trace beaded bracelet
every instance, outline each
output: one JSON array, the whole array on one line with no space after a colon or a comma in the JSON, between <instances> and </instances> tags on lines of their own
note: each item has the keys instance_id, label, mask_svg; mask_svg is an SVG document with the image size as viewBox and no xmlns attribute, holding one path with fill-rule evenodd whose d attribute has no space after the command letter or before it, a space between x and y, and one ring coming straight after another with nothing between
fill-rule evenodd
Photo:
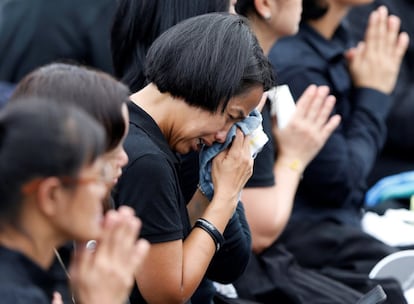
<instances>
[{"instance_id":1,"label":"beaded bracelet","mask_svg":"<svg viewBox=\"0 0 414 304\"><path fill-rule=\"evenodd\" d=\"M218 252L223 244L225 240L223 236L217 229L214 225L205 219L201 218L200 218L196 220L194 227L197 227L202 229L208 233L213 240L215 244L216 248L216 252Z\"/></svg>"}]
</instances>

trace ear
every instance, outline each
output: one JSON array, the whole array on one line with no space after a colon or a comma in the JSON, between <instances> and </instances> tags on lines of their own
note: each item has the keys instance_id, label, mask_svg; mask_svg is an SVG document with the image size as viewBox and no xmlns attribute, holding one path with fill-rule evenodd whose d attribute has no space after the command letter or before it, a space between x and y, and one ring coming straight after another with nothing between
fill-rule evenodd
<instances>
[{"instance_id":1,"label":"ear","mask_svg":"<svg viewBox=\"0 0 414 304\"><path fill-rule=\"evenodd\" d=\"M49 216L55 215L60 206L65 199L65 194L63 190L62 185L60 181L57 177L50 177L43 180L40 184L38 188L37 197L38 205L41 212Z\"/></svg>"},{"instance_id":2,"label":"ear","mask_svg":"<svg viewBox=\"0 0 414 304\"><path fill-rule=\"evenodd\" d=\"M269 0L254 0L254 4L257 12L263 19L267 20L271 19L271 12L272 14L271 6L269 2ZM276 0L272 0L270 1L274 1Z\"/></svg>"}]
</instances>

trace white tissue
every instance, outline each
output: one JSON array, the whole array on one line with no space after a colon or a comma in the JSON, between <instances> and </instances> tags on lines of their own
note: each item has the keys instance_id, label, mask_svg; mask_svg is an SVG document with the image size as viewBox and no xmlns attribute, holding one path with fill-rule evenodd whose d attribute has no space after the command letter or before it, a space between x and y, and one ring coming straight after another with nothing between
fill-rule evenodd
<instances>
[{"instance_id":1,"label":"white tissue","mask_svg":"<svg viewBox=\"0 0 414 304\"><path fill-rule=\"evenodd\" d=\"M252 158L253 157L254 159L261 150L262 150L263 146L267 143L268 139L267 135L266 134L263 130L263 128L261 124L260 123L259 127L254 130L250 135L250 143L249 141Z\"/></svg>"},{"instance_id":2,"label":"white tissue","mask_svg":"<svg viewBox=\"0 0 414 304\"><path fill-rule=\"evenodd\" d=\"M271 102L271 114L277 117L278 127L281 129L285 127L288 123L294 112L296 108L296 106L288 85L280 85L273 88L266 92Z\"/></svg>"}]
</instances>

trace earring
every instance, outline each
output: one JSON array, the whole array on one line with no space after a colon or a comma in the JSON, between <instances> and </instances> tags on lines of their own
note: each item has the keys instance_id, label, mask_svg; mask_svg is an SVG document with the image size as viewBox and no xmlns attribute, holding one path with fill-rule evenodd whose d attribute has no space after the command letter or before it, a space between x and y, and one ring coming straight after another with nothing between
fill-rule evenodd
<instances>
[{"instance_id":1,"label":"earring","mask_svg":"<svg viewBox=\"0 0 414 304\"><path fill-rule=\"evenodd\" d=\"M266 13L264 16L264 19L267 21L271 19L271 14L270 13Z\"/></svg>"}]
</instances>

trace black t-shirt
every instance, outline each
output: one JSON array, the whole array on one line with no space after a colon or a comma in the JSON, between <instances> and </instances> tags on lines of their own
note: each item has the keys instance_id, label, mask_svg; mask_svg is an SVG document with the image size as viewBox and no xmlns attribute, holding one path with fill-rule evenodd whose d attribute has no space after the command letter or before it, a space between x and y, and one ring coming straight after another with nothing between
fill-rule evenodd
<instances>
[{"instance_id":1,"label":"black t-shirt","mask_svg":"<svg viewBox=\"0 0 414 304\"><path fill-rule=\"evenodd\" d=\"M54 277L48 272L44 270L38 265L20 252L12 250L2 246L0 246L0 302L3 304L25 304L29 303L44 304L50 304L52 300L54 288L56 281Z\"/></svg>"},{"instance_id":2,"label":"black t-shirt","mask_svg":"<svg viewBox=\"0 0 414 304\"><path fill-rule=\"evenodd\" d=\"M124 168L123 173L114 191L114 199L117 206L124 205L131 206L143 222L141 236L151 243L158 243L184 239L189 233L191 228L184 198L180 188L179 166L180 162L176 154L171 151L160 129L153 119L137 105L131 102L128 105L130 116L130 128L124 146L129 158L129 162ZM136 288L132 296L133 303L146 303Z\"/></svg>"},{"instance_id":3,"label":"black t-shirt","mask_svg":"<svg viewBox=\"0 0 414 304\"><path fill-rule=\"evenodd\" d=\"M261 112L263 120L262 122L263 130L270 140L266 143L261 152L258 153L254 161L253 173L251 177L246 184L245 188L254 187L269 187L275 185L275 179L273 171L273 168L275 161L276 154L274 141L272 133L272 121L270 111L270 100L267 101L265 105Z\"/></svg>"},{"instance_id":4,"label":"black t-shirt","mask_svg":"<svg viewBox=\"0 0 414 304\"><path fill-rule=\"evenodd\" d=\"M32 70L40 66L56 61L72 61L97 68L110 73L113 71L110 49L110 29L116 6L116 0L42 0L31 1L19 0L2 0L0 4L1 23L0 30L0 80L15 83Z\"/></svg>"}]
</instances>

